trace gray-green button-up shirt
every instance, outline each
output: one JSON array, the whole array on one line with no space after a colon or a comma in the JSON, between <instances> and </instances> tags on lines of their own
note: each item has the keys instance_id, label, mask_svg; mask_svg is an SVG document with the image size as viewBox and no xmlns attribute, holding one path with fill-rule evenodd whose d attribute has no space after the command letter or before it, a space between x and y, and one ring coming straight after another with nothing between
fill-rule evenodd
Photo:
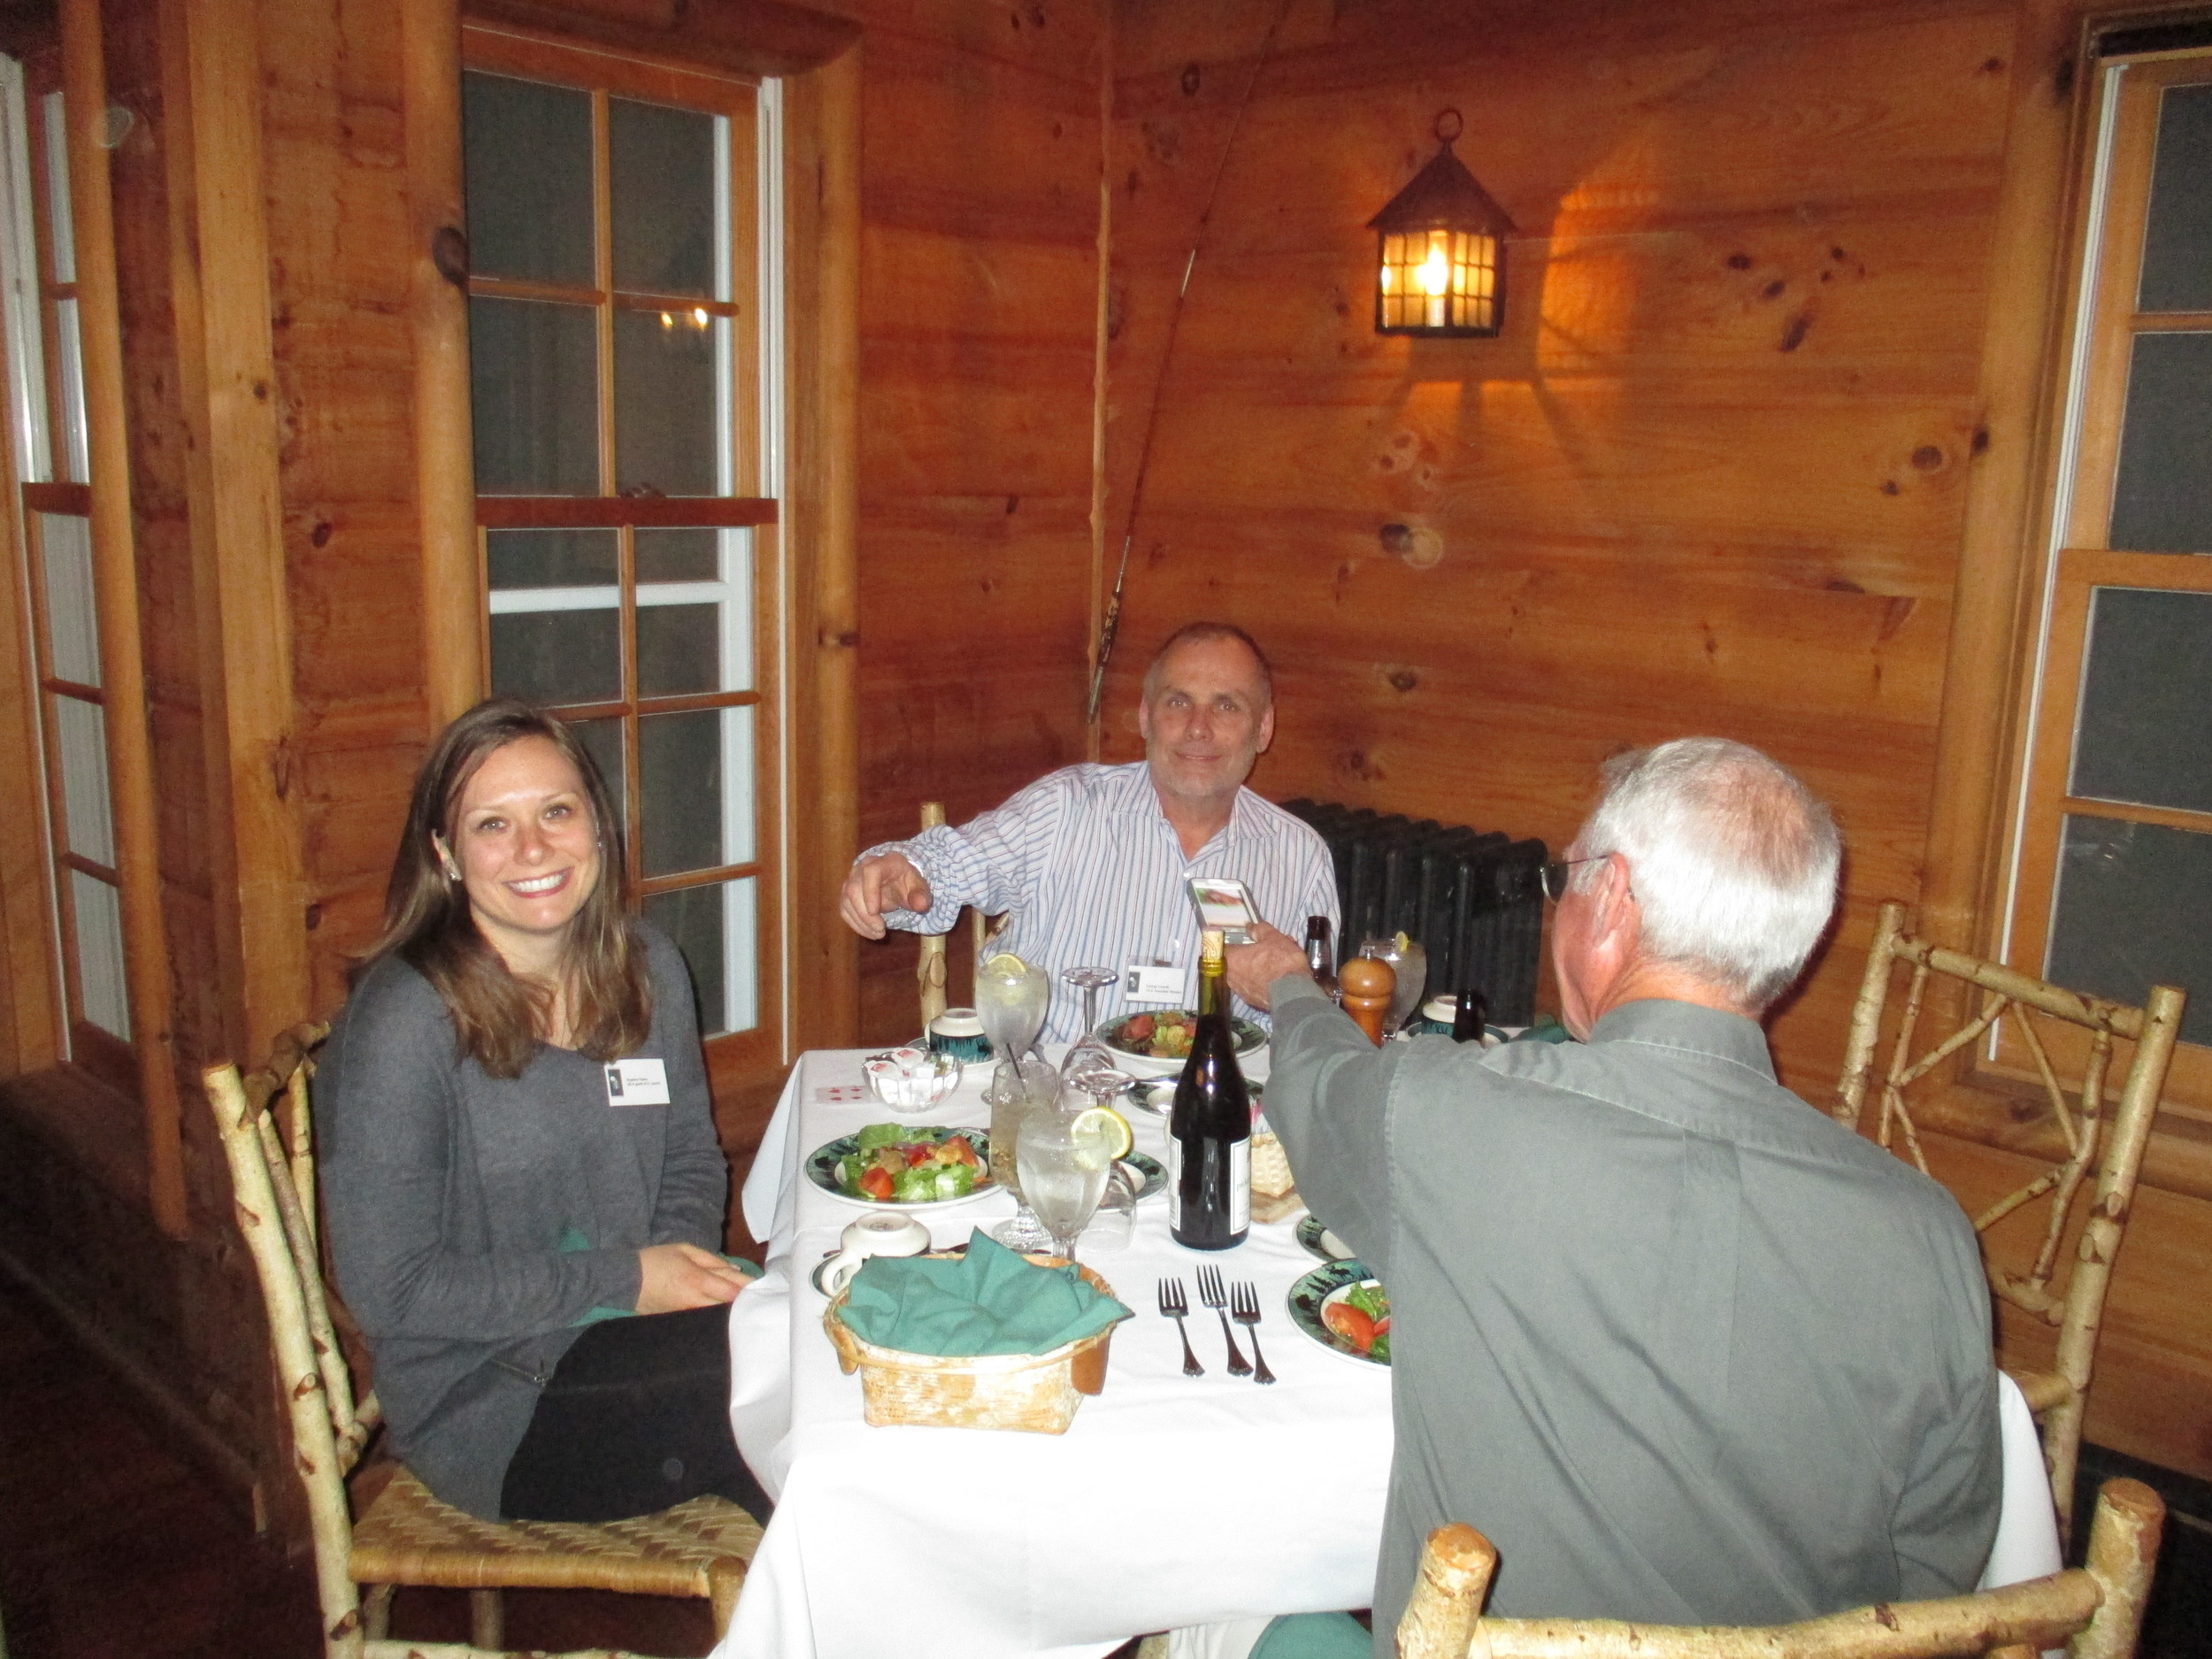
<instances>
[{"instance_id":1,"label":"gray-green button-up shirt","mask_svg":"<svg viewBox=\"0 0 2212 1659\"><path fill-rule=\"evenodd\" d=\"M1515 1043L1486 1051L1436 1036L1376 1048L1305 979L1276 985L1274 1055L1266 1106L1307 1203L1385 1279L1391 1299L1395 1450L1375 1603L1376 1654L1387 1655L1427 1532L1453 1519L1476 1525L1501 1552L1490 1609L1498 1615L1616 1617L1662 1623L1775 1624L1874 1602L1970 1591L1981 1571L1998 1520L2001 1463L1988 1302L1973 1230L1945 1189L1779 1087L1756 1023L1678 1001L1634 1001L1607 1014L1585 1044Z\"/></svg>"}]
</instances>

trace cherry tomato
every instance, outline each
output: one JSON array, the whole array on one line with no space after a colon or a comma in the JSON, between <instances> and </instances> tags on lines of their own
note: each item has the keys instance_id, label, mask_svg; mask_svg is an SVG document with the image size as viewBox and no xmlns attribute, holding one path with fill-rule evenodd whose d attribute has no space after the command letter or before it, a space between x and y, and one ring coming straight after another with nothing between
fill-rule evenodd
<instances>
[{"instance_id":1,"label":"cherry tomato","mask_svg":"<svg viewBox=\"0 0 2212 1659\"><path fill-rule=\"evenodd\" d=\"M935 1148L928 1146L915 1145L908 1148L905 1154L907 1166L911 1168L931 1161L935 1157Z\"/></svg>"},{"instance_id":2,"label":"cherry tomato","mask_svg":"<svg viewBox=\"0 0 2212 1659\"><path fill-rule=\"evenodd\" d=\"M858 1185L864 1194L879 1200L887 1201L892 1197L894 1190L893 1179L889 1173L879 1167L872 1167L863 1172L859 1179Z\"/></svg>"},{"instance_id":3,"label":"cherry tomato","mask_svg":"<svg viewBox=\"0 0 2212 1659\"><path fill-rule=\"evenodd\" d=\"M1135 1044L1143 1042L1151 1037L1157 1022L1153 1015L1146 1014L1134 1017L1125 1025L1121 1037L1125 1042Z\"/></svg>"}]
</instances>

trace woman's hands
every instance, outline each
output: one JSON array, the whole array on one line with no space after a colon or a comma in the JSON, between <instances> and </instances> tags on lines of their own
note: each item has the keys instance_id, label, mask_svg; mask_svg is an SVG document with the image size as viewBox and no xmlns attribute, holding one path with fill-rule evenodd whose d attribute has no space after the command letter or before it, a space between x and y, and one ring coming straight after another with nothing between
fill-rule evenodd
<instances>
[{"instance_id":1,"label":"woman's hands","mask_svg":"<svg viewBox=\"0 0 2212 1659\"><path fill-rule=\"evenodd\" d=\"M732 1302L752 1279L718 1256L690 1244L673 1242L640 1249L641 1281L635 1311L642 1315L683 1310Z\"/></svg>"}]
</instances>

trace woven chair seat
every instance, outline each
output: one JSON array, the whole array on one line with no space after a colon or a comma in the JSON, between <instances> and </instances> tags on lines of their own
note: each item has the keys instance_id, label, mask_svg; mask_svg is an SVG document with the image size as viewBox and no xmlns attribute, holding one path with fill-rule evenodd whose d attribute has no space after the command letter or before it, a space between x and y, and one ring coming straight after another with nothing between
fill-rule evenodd
<instances>
[{"instance_id":1,"label":"woven chair seat","mask_svg":"<svg viewBox=\"0 0 2212 1659\"><path fill-rule=\"evenodd\" d=\"M742 1509L719 1496L702 1496L655 1514L602 1524L481 1521L435 1498L407 1470L400 1469L354 1526L349 1571L355 1582L451 1587L582 1587L662 1595L710 1597L715 1577L741 1578L762 1539L762 1525Z\"/></svg>"}]
</instances>

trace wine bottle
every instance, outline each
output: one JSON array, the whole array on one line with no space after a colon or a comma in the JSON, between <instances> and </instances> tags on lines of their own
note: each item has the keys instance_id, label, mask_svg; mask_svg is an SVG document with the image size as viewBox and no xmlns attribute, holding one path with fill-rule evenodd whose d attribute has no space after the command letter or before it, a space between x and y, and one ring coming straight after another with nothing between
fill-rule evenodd
<instances>
[{"instance_id":1,"label":"wine bottle","mask_svg":"<svg viewBox=\"0 0 2212 1659\"><path fill-rule=\"evenodd\" d=\"M1220 929L1202 930L1199 1014L1187 1058L1176 1088L1169 1125L1167 1186L1171 1237L1186 1248L1209 1250L1230 1248L1242 1242L1249 1229L1249 1146L1251 1114L1248 1090L1235 1056Z\"/></svg>"},{"instance_id":2,"label":"wine bottle","mask_svg":"<svg viewBox=\"0 0 2212 1659\"><path fill-rule=\"evenodd\" d=\"M1317 982L1325 990L1333 992L1335 978L1330 921L1325 914L1306 918L1305 949L1309 965Z\"/></svg>"},{"instance_id":3,"label":"wine bottle","mask_svg":"<svg viewBox=\"0 0 2212 1659\"><path fill-rule=\"evenodd\" d=\"M1459 991L1455 1011L1451 1035L1455 1042L1473 1041L1479 1044L1485 1040L1486 1020L1486 999L1479 987L1469 987Z\"/></svg>"}]
</instances>

